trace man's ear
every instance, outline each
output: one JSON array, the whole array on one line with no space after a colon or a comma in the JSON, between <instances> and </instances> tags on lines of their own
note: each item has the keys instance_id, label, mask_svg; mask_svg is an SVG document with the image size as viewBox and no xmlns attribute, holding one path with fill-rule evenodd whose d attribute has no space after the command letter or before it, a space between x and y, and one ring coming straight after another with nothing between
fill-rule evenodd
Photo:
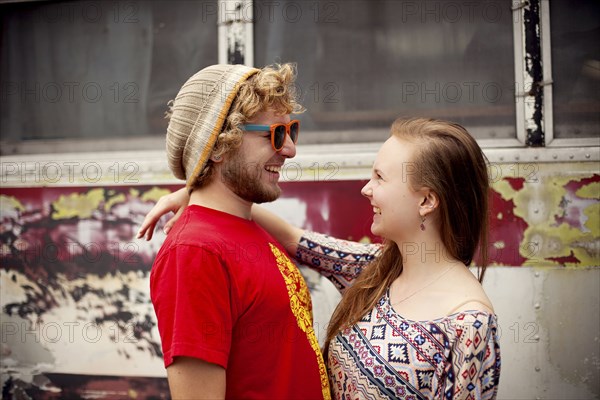
<instances>
[{"instance_id":1,"label":"man's ear","mask_svg":"<svg viewBox=\"0 0 600 400\"><path fill-rule=\"evenodd\" d=\"M221 163L223 160L223 156L221 155L212 155L210 158L213 163Z\"/></svg>"},{"instance_id":2,"label":"man's ear","mask_svg":"<svg viewBox=\"0 0 600 400\"><path fill-rule=\"evenodd\" d=\"M428 188L423 188L418 192L421 196L419 207L419 214L424 217L430 214L436 210L439 205L439 196L435 192Z\"/></svg>"}]
</instances>

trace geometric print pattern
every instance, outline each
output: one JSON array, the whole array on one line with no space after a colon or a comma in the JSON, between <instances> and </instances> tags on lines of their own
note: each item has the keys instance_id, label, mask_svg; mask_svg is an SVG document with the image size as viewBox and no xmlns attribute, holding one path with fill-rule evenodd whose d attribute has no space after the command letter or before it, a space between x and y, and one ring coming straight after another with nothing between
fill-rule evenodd
<instances>
[{"instance_id":1,"label":"geometric print pattern","mask_svg":"<svg viewBox=\"0 0 600 400\"><path fill-rule=\"evenodd\" d=\"M299 243L296 256L297 260L315 270L330 280L343 295L343 290L350 286L355 278L359 275L363 268L367 265L377 256L383 246L379 244L368 244L346 241L315 232L305 231Z\"/></svg>"},{"instance_id":2,"label":"geometric print pattern","mask_svg":"<svg viewBox=\"0 0 600 400\"><path fill-rule=\"evenodd\" d=\"M329 373L334 399L373 399L390 398L413 399L495 399L499 377L500 359L495 314L479 311L465 311L427 322L406 320L392 310L387 293L370 313L371 323L364 320L340 333L329 346ZM353 382L344 387L340 382Z\"/></svg>"},{"instance_id":3,"label":"geometric print pattern","mask_svg":"<svg viewBox=\"0 0 600 400\"><path fill-rule=\"evenodd\" d=\"M388 398L411 399L495 399L500 373L500 355L495 314L481 311L464 311L429 321L416 321L405 319L394 310L389 302L389 288L375 307L356 324L339 333L330 344L329 351L328 368L332 397L336 399L377 399ZM298 252L305 264L311 266L310 259L319 260L319 271L326 276L334 276L343 270L346 275L337 278L338 282L344 282L347 288L352 282L351 275L357 276L366 264L367 255L377 254L358 243L358 258L352 254L352 242L341 241L340 245L335 244L336 239L309 231L301 241ZM325 256L321 255L323 246L329 249L341 248L344 256L341 260L338 251L332 250ZM329 268L335 264L342 266L334 270ZM344 265L349 260L351 265Z\"/></svg>"}]
</instances>

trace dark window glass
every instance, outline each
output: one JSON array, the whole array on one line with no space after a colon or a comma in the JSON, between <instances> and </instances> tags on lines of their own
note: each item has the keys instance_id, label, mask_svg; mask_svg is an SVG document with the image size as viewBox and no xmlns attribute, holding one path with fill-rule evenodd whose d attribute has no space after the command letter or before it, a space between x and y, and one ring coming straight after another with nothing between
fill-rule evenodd
<instances>
[{"instance_id":1,"label":"dark window glass","mask_svg":"<svg viewBox=\"0 0 600 400\"><path fill-rule=\"evenodd\" d=\"M554 138L565 138L598 137L600 126L600 2L587 0L573 0L569 1L549 1L550 11L551 46L553 85L553 104Z\"/></svg>"},{"instance_id":2,"label":"dark window glass","mask_svg":"<svg viewBox=\"0 0 600 400\"><path fill-rule=\"evenodd\" d=\"M368 129L387 128L397 116L429 116L453 120L466 126L479 138L515 137L513 26L511 1L452 2L448 1L385 1L359 0L312 2L258 0L255 4L255 64L260 65L285 61L297 61L299 73L299 85L308 112L302 116L303 130L344 131L343 140L358 141L369 140ZM332 134L332 140L340 139Z\"/></svg>"},{"instance_id":3,"label":"dark window glass","mask_svg":"<svg viewBox=\"0 0 600 400\"><path fill-rule=\"evenodd\" d=\"M217 25L216 2L180 1L79 1L75 2L37 2L0 5L0 60L1 101L0 112L0 132L3 140L15 140L69 138L103 138L151 135L164 135L167 122L163 119L167 101L174 97L185 80L201 68L217 63Z\"/></svg>"}]
</instances>

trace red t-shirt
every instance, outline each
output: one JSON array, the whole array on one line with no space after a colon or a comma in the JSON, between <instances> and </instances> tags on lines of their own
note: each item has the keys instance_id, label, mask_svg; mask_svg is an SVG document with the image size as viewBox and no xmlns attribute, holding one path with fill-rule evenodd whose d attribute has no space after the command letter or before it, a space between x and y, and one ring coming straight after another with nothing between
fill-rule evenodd
<instances>
[{"instance_id":1,"label":"red t-shirt","mask_svg":"<svg viewBox=\"0 0 600 400\"><path fill-rule=\"evenodd\" d=\"M304 279L278 243L254 222L212 209L192 205L187 208L166 239L155 260L150 276L151 296L157 318L166 368L176 356L196 357L226 368L226 397L240 399L316 399L329 398L328 380L323 360L312 324L312 304Z\"/></svg>"}]
</instances>

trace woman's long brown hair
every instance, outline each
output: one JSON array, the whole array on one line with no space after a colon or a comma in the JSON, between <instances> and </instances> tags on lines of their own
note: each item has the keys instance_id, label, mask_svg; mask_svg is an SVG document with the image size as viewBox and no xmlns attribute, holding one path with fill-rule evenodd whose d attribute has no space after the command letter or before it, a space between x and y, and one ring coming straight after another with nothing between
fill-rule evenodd
<instances>
[{"instance_id":1,"label":"woman's long brown hair","mask_svg":"<svg viewBox=\"0 0 600 400\"><path fill-rule=\"evenodd\" d=\"M438 227L444 245L450 256L463 262L466 266L470 265L479 247L479 282L483 280L487 264L488 211L488 198L489 182L486 158L477 143L463 127L457 124L433 119L414 118L396 120L392 125L391 134L416 145L417 151L412 162L419 173L410 175L410 184L414 190L424 187L429 188L439 196ZM331 340L342 330L355 324L372 309L392 283L401 273L403 268L402 255L397 244L391 241L385 241L380 254L361 274L351 287L347 289L333 314L329 325L324 349L326 358Z\"/></svg>"}]
</instances>

